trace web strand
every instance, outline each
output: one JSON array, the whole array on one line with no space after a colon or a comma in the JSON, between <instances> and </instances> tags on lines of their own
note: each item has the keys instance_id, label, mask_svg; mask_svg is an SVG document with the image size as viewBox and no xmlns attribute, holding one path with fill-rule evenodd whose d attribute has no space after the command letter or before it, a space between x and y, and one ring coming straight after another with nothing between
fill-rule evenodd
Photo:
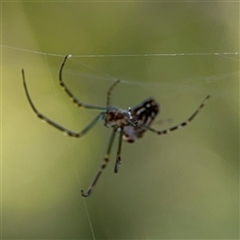
<instances>
[{"instance_id":1,"label":"web strand","mask_svg":"<svg viewBox=\"0 0 240 240\"><path fill-rule=\"evenodd\" d=\"M207 52L205 53L155 53L133 54L94 54L72 55L71 61L77 64L96 72L96 75L87 75L88 79L91 77L96 81L96 79L111 81L115 81L116 77L110 75L88 65L82 62L82 58L111 58L146 57L171 57L194 56L211 56L224 58L228 59L232 61L239 61L239 52ZM213 82L232 77L240 73L238 72L224 73L226 74L207 76L202 76L198 78L198 76L188 79L182 79L181 84L182 89L187 90L191 89L191 85L193 83L195 87L199 84L207 83ZM175 87L180 89L180 85L177 83L171 83L155 81L150 83L138 81L134 81L123 79L121 79L121 83L138 86L146 87L163 88L168 88L172 89ZM51 73L50 64L47 57L57 57L64 58L66 55L60 54L48 53L26 49L14 47L3 45L0 46L3 48L18 51L41 55L44 56L48 70L48 75L50 76L51 80L56 78ZM86 212L87 217L89 226L93 239L96 239L94 231L86 200L83 198L84 207ZM72 159L74 169L78 182L81 190L82 188L81 183L76 165L73 155L69 149L69 151L71 154L70 158ZM67 137L67 143L66 147L71 150L71 145L69 140ZM52 82L52 88L56 99L58 98ZM59 113L61 118L63 114L61 111L60 105L58 104ZM201 80L200 83L196 81L193 82L193 78L197 80ZM79 73L79 75L83 74L80 69ZM79 193L80 196L80 190Z\"/></svg>"},{"instance_id":2,"label":"web strand","mask_svg":"<svg viewBox=\"0 0 240 240\"><path fill-rule=\"evenodd\" d=\"M54 98L58 101L55 101L59 104L57 104L58 112L60 116L59 119L63 118L63 113L61 109L58 96L54 87L54 85L53 81L54 77L52 76L48 61L47 54L43 54L45 55L45 60L48 67L48 73L50 77L51 81L52 90L54 93ZM67 141L66 147L68 148L70 156L73 166L75 175L77 179L80 189L83 189L81 182L79 177L80 175L77 169L77 165L75 161L75 159L72 153L71 148L70 138L66 138L66 143ZM88 222L92 237L95 240L96 238L95 236L93 227L89 212L89 210L85 198L82 198Z\"/></svg>"},{"instance_id":3,"label":"web strand","mask_svg":"<svg viewBox=\"0 0 240 240\"><path fill-rule=\"evenodd\" d=\"M182 57L187 56L191 57L202 56L214 56L231 60L239 62L239 52L216 52L196 53L169 53L131 54L85 54L81 55L77 54L71 56L71 61L88 69L97 74L91 74L82 72L81 70L77 73L74 72L73 75L84 76L88 80L92 80L108 81L112 82L119 78L119 76L113 76L105 72L99 70L87 64L83 63L83 61L78 61L78 59L97 58L109 58L148 57L157 57L155 58L164 57ZM221 80L235 77L239 75L239 71L236 72L228 72L220 75L218 74L214 75L202 76L195 76L190 78L182 79L181 82L181 87L183 84L185 89L191 88L191 84L193 83L193 78L200 81L194 81L194 86L201 84L207 84L215 82ZM175 87L179 88L178 83L172 83L161 81L160 83L158 78L154 82L154 78L151 82L142 82L137 80L135 81L127 79L121 78L121 83L131 85L143 87L165 88L169 88L173 89L175 85ZM35 54L42 55L46 57L56 57L63 58L67 55L60 54L50 53L9 46L5 45L1 45L2 48L25 52Z\"/></svg>"},{"instance_id":4,"label":"web strand","mask_svg":"<svg viewBox=\"0 0 240 240\"><path fill-rule=\"evenodd\" d=\"M234 56L238 56L239 52L209 52L205 53L153 53L133 54L92 54L72 55L72 57L77 58L110 58L115 57L113 58L120 57L169 57L188 56ZM48 53L37 51L20 48L3 45L0 45L4 48L6 48L16 50L33 53L41 55L52 56L61 57L65 57L65 55L60 54ZM236 60L240 60L231 58L229 59Z\"/></svg>"}]
</instances>

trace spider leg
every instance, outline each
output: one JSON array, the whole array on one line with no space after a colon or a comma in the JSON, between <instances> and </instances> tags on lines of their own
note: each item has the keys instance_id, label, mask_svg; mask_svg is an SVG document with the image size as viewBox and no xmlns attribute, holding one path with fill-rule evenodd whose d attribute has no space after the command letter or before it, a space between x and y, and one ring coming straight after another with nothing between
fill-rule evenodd
<instances>
[{"instance_id":1,"label":"spider leg","mask_svg":"<svg viewBox=\"0 0 240 240\"><path fill-rule=\"evenodd\" d=\"M111 93L112 91L119 82L120 84L120 79L116 80L112 85L112 87L111 85L107 93L107 100L106 105L107 107L110 106Z\"/></svg>"},{"instance_id":2,"label":"spider leg","mask_svg":"<svg viewBox=\"0 0 240 240\"><path fill-rule=\"evenodd\" d=\"M65 56L64 60L61 66L59 73L59 78L60 84L63 89L68 95L72 100L78 107L90 108L91 109L98 109L102 110L106 109L105 107L93 105L84 103L79 101L68 88L64 82L63 83L63 79L62 75L63 69L67 60L67 59L71 57L71 55L66 55L68 56Z\"/></svg>"},{"instance_id":3,"label":"spider leg","mask_svg":"<svg viewBox=\"0 0 240 240\"><path fill-rule=\"evenodd\" d=\"M26 82L25 77L24 71L22 68L22 71L23 83L26 95L31 107L38 117L46 122L52 126L65 133L73 137L81 137L85 134L97 123L101 120L103 119L103 114L104 116L105 112L102 112L95 117L85 128L78 132L74 132L70 130L69 130L62 126L56 123L38 111L33 102L28 91Z\"/></svg>"},{"instance_id":4,"label":"spider leg","mask_svg":"<svg viewBox=\"0 0 240 240\"><path fill-rule=\"evenodd\" d=\"M106 154L104 158L104 160L99 169L91 184L88 189L86 193L82 190L81 191L83 197L87 197L90 196L91 193L99 178L102 172L106 167L109 161L110 155L110 153L114 139L116 134L117 128L116 129L114 128L109 139L109 141L107 147Z\"/></svg>"},{"instance_id":5,"label":"spider leg","mask_svg":"<svg viewBox=\"0 0 240 240\"><path fill-rule=\"evenodd\" d=\"M197 115L205 105L206 101L210 98L210 95L207 95L195 112L185 121L179 124L167 129L161 130L157 130L150 127L144 127L148 130L152 132L156 133L160 135L161 134L167 134L175 130L177 130L188 125Z\"/></svg>"},{"instance_id":6,"label":"spider leg","mask_svg":"<svg viewBox=\"0 0 240 240\"><path fill-rule=\"evenodd\" d=\"M121 150L122 142L123 132L123 128L120 128L119 139L118 143L118 147L116 161L114 171L116 173L118 173L121 162Z\"/></svg>"}]
</instances>

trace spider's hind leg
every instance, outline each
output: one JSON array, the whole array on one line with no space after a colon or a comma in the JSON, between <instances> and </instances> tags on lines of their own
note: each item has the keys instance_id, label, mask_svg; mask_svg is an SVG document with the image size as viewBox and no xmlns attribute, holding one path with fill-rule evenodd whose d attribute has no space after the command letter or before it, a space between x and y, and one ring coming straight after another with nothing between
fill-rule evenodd
<instances>
[{"instance_id":1,"label":"spider's hind leg","mask_svg":"<svg viewBox=\"0 0 240 240\"><path fill-rule=\"evenodd\" d=\"M102 173L102 172L106 167L109 161L110 157L110 153L114 139L116 134L117 129L118 128L114 129L113 130L109 139L109 140L106 153L104 160L99 169L91 184L88 189L86 193L82 190L81 191L83 197L87 197L91 195L93 189L99 179L99 178Z\"/></svg>"},{"instance_id":2,"label":"spider's hind leg","mask_svg":"<svg viewBox=\"0 0 240 240\"><path fill-rule=\"evenodd\" d=\"M114 171L116 173L118 173L121 162L121 148L122 144L123 132L123 128L120 128L119 137L118 147L116 161Z\"/></svg>"},{"instance_id":3,"label":"spider's hind leg","mask_svg":"<svg viewBox=\"0 0 240 240\"><path fill-rule=\"evenodd\" d=\"M210 95L207 95L200 105L192 115L185 121L179 124L167 129L161 130L157 130L153 128L149 127L144 127L148 130L152 132L156 133L160 135L163 134L167 134L175 130L177 130L188 125L198 114L205 105L206 101L210 98Z\"/></svg>"}]
</instances>

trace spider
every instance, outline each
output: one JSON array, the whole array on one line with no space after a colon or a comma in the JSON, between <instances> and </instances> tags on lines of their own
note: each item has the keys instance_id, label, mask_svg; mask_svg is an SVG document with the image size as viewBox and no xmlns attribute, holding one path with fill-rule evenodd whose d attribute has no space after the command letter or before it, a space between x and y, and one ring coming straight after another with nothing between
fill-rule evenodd
<instances>
[{"instance_id":1,"label":"spider","mask_svg":"<svg viewBox=\"0 0 240 240\"><path fill-rule=\"evenodd\" d=\"M50 119L38 111L31 98L27 87L24 69L22 69L22 74L23 84L28 101L32 109L38 117L57 129L72 137L80 138L86 134L100 121L103 120L106 127L113 129L109 139L104 160L93 180L86 192L82 190L81 191L83 197L89 197L94 187L98 181L100 176L110 160L110 153L115 136L117 132L119 133L118 140L117 154L115 163L114 172L118 173L121 162L121 154L122 140L131 143L135 142L139 138L141 138L146 131L150 131L159 135L166 134L186 126L191 122L205 105L206 100L210 98L210 95L207 95L200 105L188 119L178 125L162 130L157 130L151 127L150 127L160 110L159 105L154 98L150 97L134 107L127 110L123 110L111 105L110 100L112 91L120 81L120 80L115 81L109 89L107 93L106 106L100 106L83 103L76 98L63 81L63 69L66 63L67 59L71 57L71 55L67 55L62 62L59 73L59 80L62 88L77 106L91 109L100 110L100 113L83 129L77 132L69 130Z\"/></svg>"}]
</instances>

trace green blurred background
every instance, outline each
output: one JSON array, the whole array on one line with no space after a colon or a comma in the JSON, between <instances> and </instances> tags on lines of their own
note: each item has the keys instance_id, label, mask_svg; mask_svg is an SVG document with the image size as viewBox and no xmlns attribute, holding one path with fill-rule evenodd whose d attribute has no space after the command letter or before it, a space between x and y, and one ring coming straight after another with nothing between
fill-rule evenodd
<instances>
[{"instance_id":1,"label":"green blurred background","mask_svg":"<svg viewBox=\"0 0 240 240\"><path fill-rule=\"evenodd\" d=\"M239 52L239 3L234 2L2 2L2 174L2 239L232 239L239 239L239 166L239 55L217 55L212 53ZM58 70L65 54L73 54L73 58L69 59L64 74L67 84L82 101L103 106L106 101L106 91L117 77L124 81L116 88L112 96L113 104L123 108L135 105L151 95L161 104L161 114L153 127L163 129L185 120L198 106L208 93L212 96L207 105L190 126L167 136L159 136L149 133L134 144L123 143L121 170L117 175L113 173L116 151L115 143L112 152L112 160L99 181L91 197L82 199L80 189L86 189L102 161L110 132L100 124L82 139L72 139L39 120L30 109L22 86L21 71L24 67L29 88L33 101L41 112L62 125L76 131L84 126L95 116L97 112L76 108L58 85ZM89 54L118 55L140 54L136 57L76 57ZM143 56L160 53L166 56ZM169 56L170 52L178 56ZM197 53L211 53L206 55Z\"/></svg>"}]
</instances>

